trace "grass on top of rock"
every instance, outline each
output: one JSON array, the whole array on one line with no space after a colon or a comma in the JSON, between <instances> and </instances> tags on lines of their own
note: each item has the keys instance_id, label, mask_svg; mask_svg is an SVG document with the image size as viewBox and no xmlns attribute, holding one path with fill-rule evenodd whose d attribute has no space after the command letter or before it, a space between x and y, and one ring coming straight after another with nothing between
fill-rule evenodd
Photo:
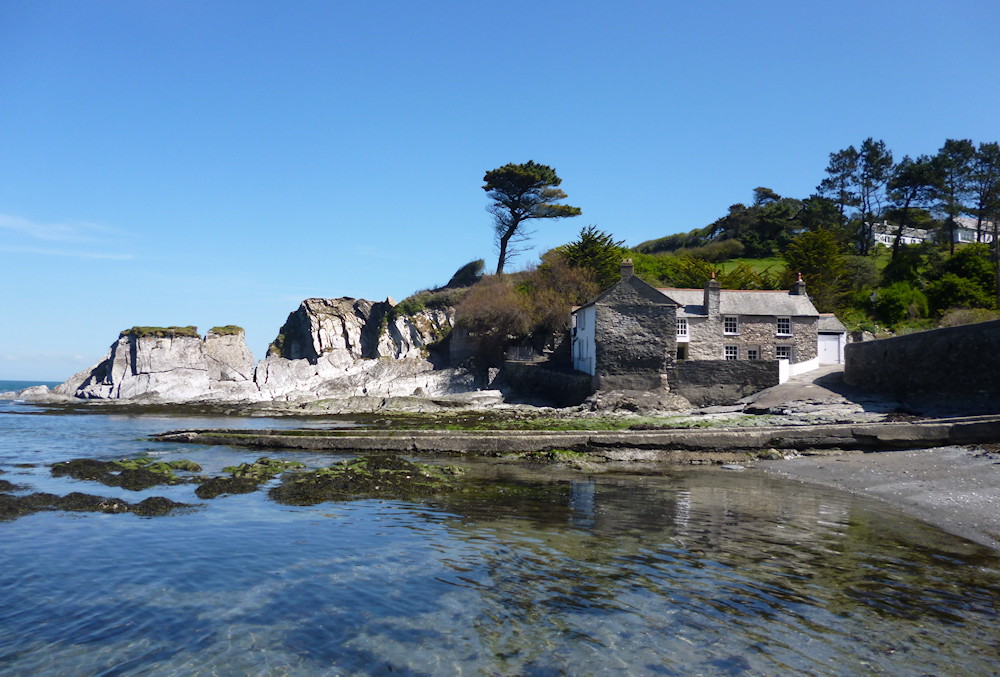
<instances>
[{"instance_id":1,"label":"grass on top of rock","mask_svg":"<svg viewBox=\"0 0 1000 677\"><path fill-rule=\"evenodd\" d=\"M213 327L209 330L209 334L213 334L218 336L237 335L245 331L242 327L235 325L226 325L224 326L217 326Z\"/></svg>"},{"instance_id":2,"label":"grass on top of rock","mask_svg":"<svg viewBox=\"0 0 1000 677\"><path fill-rule=\"evenodd\" d=\"M201 338L196 326L169 326L165 327L149 326L134 326L121 332L119 337L146 338L171 338L184 337Z\"/></svg>"}]
</instances>

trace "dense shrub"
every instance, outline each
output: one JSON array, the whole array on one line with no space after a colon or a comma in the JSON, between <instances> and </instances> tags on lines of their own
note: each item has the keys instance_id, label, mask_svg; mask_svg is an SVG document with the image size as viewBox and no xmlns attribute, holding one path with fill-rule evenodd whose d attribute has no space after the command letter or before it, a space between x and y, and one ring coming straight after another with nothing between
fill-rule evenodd
<instances>
[{"instance_id":1,"label":"dense shrub","mask_svg":"<svg viewBox=\"0 0 1000 677\"><path fill-rule=\"evenodd\" d=\"M468 287L474 284L482 277L485 265L484 259L477 259L464 265L457 270L445 286L449 288Z\"/></svg>"},{"instance_id":2,"label":"dense shrub","mask_svg":"<svg viewBox=\"0 0 1000 677\"><path fill-rule=\"evenodd\" d=\"M873 315L880 322L886 325L896 325L907 320L914 320L928 316L928 299L920 290L905 282L898 282L888 287L877 290L873 306Z\"/></svg>"},{"instance_id":3,"label":"dense shrub","mask_svg":"<svg viewBox=\"0 0 1000 677\"><path fill-rule=\"evenodd\" d=\"M946 273L938 279L927 285L926 292L930 307L934 314L939 315L950 309L957 308L991 308L995 306L994 298L972 279L959 276L953 273Z\"/></svg>"}]
</instances>

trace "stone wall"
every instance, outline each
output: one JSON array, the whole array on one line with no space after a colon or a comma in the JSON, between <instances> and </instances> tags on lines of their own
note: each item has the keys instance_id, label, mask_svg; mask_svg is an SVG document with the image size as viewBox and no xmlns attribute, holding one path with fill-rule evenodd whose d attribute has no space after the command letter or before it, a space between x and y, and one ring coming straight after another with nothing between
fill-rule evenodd
<instances>
[{"instance_id":1,"label":"stone wall","mask_svg":"<svg viewBox=\"0 0 1000 677\"><path fill-rule=\"evenodd\" d=\"M507 361L504 365L493 387L500 389L507 401L526 401L533 404L542 404L559 407L575 406L583 402L592 392L592 378L583 372L566 372L549 369L538 363Z\"/></svg>"},{"instance_id":2,"label":"stone wall","mask_svg":"<svg viewBox=\"0 0 1000 677\"><path fill-rule=\"evenodd\" d=\"M688 318L689 340L688 344L688 359L699 360L717 360L724 358L722 335L722 326L720 318L693 318Z\"/></svg>"},{"instance_id":3,"label":"stone wall","mask_svg":"<svg viewBox=\"0 0 1000 677\"><path fill-rule=\"evenodd\" d=\"M849 343L845 348L845 381L870 390L890 394L909 402L940 404L942 408L967 407L990 412L1000 409L1000 320L985 323L938 329L885 339Z\"/></svg>"},{"instance_id":4,"label":"stone wall","mask_svg":"<svg viewBox=\"0 0 1000 677\"><path fill-rule=\"evenodd\" d=\"M778 361L773 360L684 360L677 363L671 376L670 391L682 396L696 406L725 405L735 404L739 399L773 386L779 383Z\"/></svg>"},{"instance_id":5,"label":"stone wall","mask_svg":"<svg viewBox=\"0 0 1000 677\"><path fill-rule=\"evenodd\" d=\"M659 292L637 278L630 277L618 283L595 301L595 365L594 388L600 390L641 390L658 389L664 386L663 375L671 371L676 355L676 306Z\"/></svg>"}]
</instances>

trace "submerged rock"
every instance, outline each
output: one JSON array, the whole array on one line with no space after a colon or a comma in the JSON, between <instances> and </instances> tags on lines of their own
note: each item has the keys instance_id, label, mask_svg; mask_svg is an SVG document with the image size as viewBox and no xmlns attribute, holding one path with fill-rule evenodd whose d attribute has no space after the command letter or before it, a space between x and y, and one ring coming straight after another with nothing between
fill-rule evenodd
<instances>
[{"instance_id":1,"label":"submerged rock","mask_svg":"<svg viewBox=\"0 0 1000 677\"><path fill-rule=\"evenodd\" d=\"M451 492L457 488L456 478L464 471L457 467L413 463L394 455L375 455L356 459L313 470L286 475L281 485L269 490L269 497L280 503L299 505L311 505L327 501L374 497L406 500Z\"/></svg>"},{"instance_id":2,"label":"submerged rock","mask_svg":"<svg viewBox=\"0 0 1000 677\"><path fill-rule=\"evenodd\" d=\"M305 464L295 461L284 461L265 457L261 457L252 463L247 463L223 468L223 472L229 472L230 477L215 477L202 482L195 492L198 497L204 499L212 499L224 494L242 494L254 492L259 486L287 470L304 468Z\"/></svg>"}]
</instances>

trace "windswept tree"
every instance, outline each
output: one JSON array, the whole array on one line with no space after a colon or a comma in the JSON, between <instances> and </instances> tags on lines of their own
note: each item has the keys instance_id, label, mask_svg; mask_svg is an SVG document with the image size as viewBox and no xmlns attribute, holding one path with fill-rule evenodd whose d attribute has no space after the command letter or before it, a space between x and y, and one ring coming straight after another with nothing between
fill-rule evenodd
<instances>
[{"instance_id":1,"label":"windswept tree","mask_svg":"<svg viewBox=\"0 0 1000 677\"><path fill-rule=\"evenodd\" d=\"M502 275L506 264L517 252L516 244L527 239L531 235L525 229L526 222L537 219L553 219L577 216L582 213L580 208L557 203L567 197L566 193L558 188L562 181L552 167L530 161L522 164L511 164L486 172L483 187L491 201L487 209L493 215L497 246L499 253L496 274Z\"/></svg>"}]
</instances>

